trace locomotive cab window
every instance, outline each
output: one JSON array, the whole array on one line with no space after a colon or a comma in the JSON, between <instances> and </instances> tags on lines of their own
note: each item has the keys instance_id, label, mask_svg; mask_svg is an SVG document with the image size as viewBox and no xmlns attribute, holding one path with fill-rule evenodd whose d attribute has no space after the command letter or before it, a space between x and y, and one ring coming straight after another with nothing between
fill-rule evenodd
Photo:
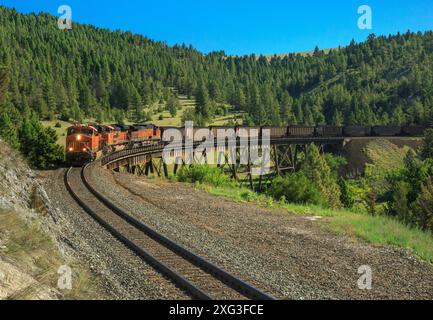
<instances>
[{"instance_id":1,"label":"locomotive cab window","mask_svg":"<svg viewBox=\"0 0 433 320\"><path fill-rule=\"evenodd\" d=\"M94 131L90 129L74 128L69 128L67 133L68 135L79 134L87 135L88 136L92 136L94 132Z\"/></svg>"}]
</instances>

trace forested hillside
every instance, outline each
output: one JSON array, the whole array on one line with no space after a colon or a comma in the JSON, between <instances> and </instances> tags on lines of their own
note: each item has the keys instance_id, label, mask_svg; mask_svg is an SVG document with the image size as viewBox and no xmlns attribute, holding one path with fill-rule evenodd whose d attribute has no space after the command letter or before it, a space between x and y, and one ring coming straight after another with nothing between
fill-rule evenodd
<instances>
[{"instance_id":1,"label":"forested hillside","mask_svg":"<svg viewBox=\"0 0 433 320\"><path fill-rule=\"evenodd\" d=\"M0 6L0 65L6 66L0 72L9 81L3 81L3 106L15 122L33 110L42 118L53 118L57 116L74 119L93 118L103 121L120 121L133 114L132 121L145 120L146 109L154 103L168 100L172 88L182 94L197 97L196 113L190 115L203 125L211 120L220 104L231 104L236 111L244 112L245 124L362 124L380 124L433 123L433 32L377 37L371 35L365 43L357 44L353 42L346 47L325 52L317 49L310 56L292 55L271 58L253 55L240 57L228 56L221 52L203 54L189 46L183 45L171 47L128 32L112 32L87 25L73 24L73 30L65 31L57 29L57 18L46 14L24 15Z\"/></svg>"}]
</instances>

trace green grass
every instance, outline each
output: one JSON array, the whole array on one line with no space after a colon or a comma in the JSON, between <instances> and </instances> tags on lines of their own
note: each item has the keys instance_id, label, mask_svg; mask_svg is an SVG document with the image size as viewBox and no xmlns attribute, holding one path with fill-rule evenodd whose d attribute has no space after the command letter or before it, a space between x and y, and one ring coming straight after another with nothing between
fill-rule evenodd
<instances>
[{"instance_id":1,"label":"green grass","mask_svg":"<svg viewBox=\"0 0 433 320\"><path fill-rule=\"evenodd\" d=\"M178 96L180 108L177 112L176 116L172 117L168 111L156 112L157 108L162 106L157 106L152 108L154 114L152 118L152 123L159 126L174 126L179 127L183 126L182 121L182 117L185 111L191 108L195 108L196 103L194 99L188 99L188 97L181 95ZM165 118L162 120L158 120L161 114Z\"/></svg>"},{"instance_id":2,"label":"green grass","mask_svg":"<svg viewBox=\"0 0 433 320\"><path fill-rule=\"evenodd\" d=\"M386 216L371 216L364 214L347 213L345 214L338 214L330 220L330 225L331 229L340 234L352 235L374 244L386 245L409 249L418 257L428 262L433 263L433 237L430 233L422 231L418 229L408 227L402 224L397 221Z\"/></svg>"},{"instance_id":3,"label":"green grass","mask_svg":"<svg viewBox=\"0 0 433 320\"><path fill-rule=\"evenodd\" d=\"M417 229L411 228L387 216L371 216L364 213L358 213L343 209L339 210L334 210L323 208L319 206L309 205L289 204L276 201L270 197L262 194L258 194L248 189L235 187L217 187L206 185L197 185L195 186L214 195L226 197L238 202L253 203L263 207L285 209L290 213L325 217L322 223L323 227L336 233L353 237L364 240L370 243L378 245L385 245L408 249L412 251L418 258L433 264L433 236L429 233Z\"/></svg>"},{"instance_id":4,"label":"green grass","mask_svg":"<svg viewBox=\"0 0 433 320\"><path fill-rule=\"evenodd\" d=\"M217 126L221 126L228 125L229 122L237 122L238 124L242 124L242 114L240 113L234 113L230 112L226 115L222 116L218 116L214 118L210 124L210 125Z\"/></svg>"},{"instance_id":5,"label":"green grass","mask_svg":"<svg viewBox=\"0 0 433 320\"><path fill-rule=\"evenodd\" d=\"M168 111L163 111L165 112L155 114L152 118L152 123L158 126L172 126L179 127L183 126L182 122L182 118L185 108L178 110L176 117L172 117ZM163 120L159 120L159 115L163 115L164 119Z\"/></svg>"},{"instance_id":6,"label":"green grass","mask_svg":"<svg viewBox=\"0 0 433 320\"><path fill-rule=\"evenodd\" d=\"M45 127L49 127L55 130L57 134L58 138L57 143L63 147L65 146L66 142L66 134L67 128L71 126L72 124L68 122L54 120L52 121L42 121L42 125ZM55 127L55 126L58 121L61 125L60 129Z\"/></svg>"},{"instance_id":7,"label":"green grass","mask_svg":"<svg viewBox=\"0 0 433 320\"><path fill-rule=\"evenodd\" d=\"M152 117L152 123L159 126L172 126L181 127L185 125L182 122L182 118L185 111L189 109L194 109L196 105L195 99L188 99L186 96L180 95L178 97L180 104L180 108L177 113L175 117L172 117L169 112L165 110L162 112L157 112L159 105L151 108L154 114ZM228 125L229 122L234 121L240 123L242 122L242 113L234 113L229 111L228 115L217 116L207 125L212 126L221 126ZM163 120L159 119L162 114Z\"/></svg>"}]
</instances>

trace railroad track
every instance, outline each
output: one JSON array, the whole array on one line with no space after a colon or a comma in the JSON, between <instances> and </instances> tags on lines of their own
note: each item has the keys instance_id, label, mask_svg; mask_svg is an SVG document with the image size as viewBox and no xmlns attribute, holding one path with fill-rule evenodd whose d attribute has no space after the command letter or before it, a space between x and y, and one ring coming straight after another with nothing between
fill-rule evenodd
<instances>
[{"instance_id":1,"label":"railroad track","mask_svg":"<svg viewBox=\"0 0 433 320\"><path fill-rule=\"evenodd\" d=\"M274 298L190 251L181 245L171 240L135 218L115 205L104 196L94 189L86 178L86 167L81 168L69 168L65 173L64 179L67 189L71 195L83 209L116 238L144 260L155 268L194 299L210 300L214 299L223 300L240 300L244 299L265 300L270 300Z\"/></svg>"}]
</instances>

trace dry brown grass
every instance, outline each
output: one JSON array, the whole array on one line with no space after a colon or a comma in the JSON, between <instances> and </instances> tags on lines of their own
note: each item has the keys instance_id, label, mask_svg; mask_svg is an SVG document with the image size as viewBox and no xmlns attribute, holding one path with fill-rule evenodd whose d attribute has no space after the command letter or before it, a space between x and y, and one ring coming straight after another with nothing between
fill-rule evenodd
<instances>
[{"instance_id":1,"label":"dry brown grass","mask_svg":"<svg viewBox=\"0 0 433 320\"><path fill-rule=\"evenodd\" d=\"M19 300L36 299L99 299L108 298L100 291L99 279L92 274L88 269L80 265L76 262L63 258L60 254L57 247L49 236L44 233L37 222L25 222L15 211L0 211L0 259L6 261L15 268L12 277L19 277L27 279L26 284L17 288L7 296L7 299ZM70 266L73 272L72 289L63 291L57 288L57 282L59 277L58 270L61 265L66 265ZM21 280L17 278L17 283Z\"/></svg>"}]
</instances>

